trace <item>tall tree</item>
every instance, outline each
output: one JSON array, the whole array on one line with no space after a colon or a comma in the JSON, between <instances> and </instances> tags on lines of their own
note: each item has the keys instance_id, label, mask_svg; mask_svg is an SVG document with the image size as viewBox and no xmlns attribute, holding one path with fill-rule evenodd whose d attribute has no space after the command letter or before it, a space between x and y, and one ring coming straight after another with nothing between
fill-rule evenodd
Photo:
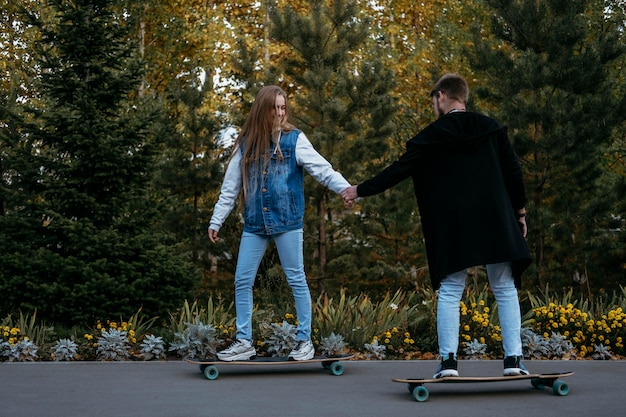
<instances>
[{"instance_id":1,"label":"tall tree","mask_svg":"<svg viewBox=\"0 0 626 417\"><path fill-rule=\"evenodd\" d=\"M625 97L616 93L624 90L623 65L619 77L614 70L615 59L624 60L623 21L606 13L619 2L589 0L486 0L492 11L492 33L496 36L495 43L485 40L483 28L476 28L473 65L488 82L487 87L478 91L500 105L494 113L507 124L526 173L528 193L529 243L536 259L536 284L543 286L549 282L558 286L574 285L589 279L592 286L602 287L610 280L623 275L623 270L605 270L598 274L591 274L598 266L596 235L606 233L607 218L613 214L614 204L596 205L593 201L621 198L615 195L598 195L598 181L605 167L603 151L610 143L614 127L623 123Z\"/></svg>"},{"instance_id":2,"label":"tall tree","mask_svg":"<svg viewBox=\"0 0 626 417\"><path fill-rule=\"evenodd\" d=\"M394 76L371 52L377 46L371 42L370 22L353 1L314 1L304 2L306 7L299 11L289 6L271 9L271 38L288 46L288 50L277 58L278 65L271 69L293 98L296 124L303 129L317 149L350 179L385 149L384 139L393 131L391 119L396 106L389 92L394 87ZM317 279L319 293L324 292L326 279L331 275L327 270L330 243L341 233L337 225L341 203L340 199L331 200L327 189L311 182L307 186L307 193L311 206L315 207L315 213L309 212L308 223L317 232L309 242L315 242L314 249L307 245L317 256L317 268L309 268Z\"/></svg>"},{"instance_id":3,"label":"tall tree","mask_svg":"<svg viewBox=\"0 0 626 417\"><path fill-rule=\"evenodd\" d=\"M17 148L21 150L22 167L11 175L11 186L23 193L22 201L16 201L2 220L1 237L3 244L0 287L4 295L0 307L0 315L23 309L38 309L40 316L52 322L91 324L95 318L127 316L142 308L146 314L160 315L177 308L193 286L195 270L186 259L172 254L171 241L153 227L158 208L148 192L154 155L151 143L151 124L154 118L142 101L133 99L141 78L141 64L132 54L136 50L128 32L133 26L127 14L114 12L121 5L115 0L50 0L48 4L54 20L45 22L39 13L28 14L29 23L38 29L40 39L33 53L39 70L35 88L41 99L21 121L21 136Z\"/></svg>"},{"instance_id":4,"label":"tall tree","mask_svg":"<svg viewBox=\"0 0 626 417\"><path fill-rule=\"evenodd\" d=\"M167 118L160 138L163 148L159 156L154 185L155 192L164 197L165 210L162 214L162 226L180 242L180 249L189 256L192 261L206 272L210 271L214 258L207 235L207 207L214 202L222 180L221 168L228 153L221 147L221 121L219 117L207 111L207 102L213 84L208 79L204 84L198 79L194 82L170 82L169 92L166 96L168 105Z\"/></svg>"}]
</instances>

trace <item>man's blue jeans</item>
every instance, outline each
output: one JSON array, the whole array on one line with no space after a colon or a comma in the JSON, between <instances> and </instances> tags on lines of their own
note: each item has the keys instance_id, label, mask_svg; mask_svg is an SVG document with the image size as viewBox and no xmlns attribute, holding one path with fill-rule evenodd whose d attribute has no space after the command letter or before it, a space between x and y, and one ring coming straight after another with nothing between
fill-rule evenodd
<instances>
[{"instance_id":1,"label":"man's blue jeans","mask_svg":"<svg viewBox=\"0 0 626 417\"><path fill-rule=\"evenodd\" d=\"M502 336L503 348L505 356L522 356L522 345L520 332L521 328L521 316L518 295L515 285L510 262L491 264L486 266L490 286L496 299ZM459 343L460 311L460 303L465 287L467 275L467 270L463 270L448 275L443 279L438 293L437 314L437 325L439 352L442 357L447 357L449 353L457 354Z\"/></svg>"},{"instance_id":2,"label":"man's blue jeans","mask_svg":"<svg viewBox=\"0 0 626 417\"><path fill-rule=\"evenodd\" d=\"M265 253L270 240L274 240L282 267L285 273L287 281L293 292L298 323L296 340L311 340L311 297L304 270L303 251L303 230L299 229L269 236L244 232L241 239L235 277L235 294L237 338L242 339L252 340L253 285L261 261Z\"/></svg>"}]
</instances>

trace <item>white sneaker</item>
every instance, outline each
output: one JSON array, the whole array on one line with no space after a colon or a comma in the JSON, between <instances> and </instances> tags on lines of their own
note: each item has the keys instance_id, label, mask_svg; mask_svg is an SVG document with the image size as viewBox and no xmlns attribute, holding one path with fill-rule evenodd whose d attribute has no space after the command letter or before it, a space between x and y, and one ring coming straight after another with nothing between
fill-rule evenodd
<instances>
[{"instance_id":1,"label":"white sneaker","mask_svg":"<svg viewBox=\"0 0 626 417\"><path fill-rule=\"evenodd\" d=\"M237 339L227 348L217 353L218 359L222 361L241 361L253 359L256 355L256 349L252 346L252 342L244 339Z\"/></svg>"},{"instance_id":2,"label":"white sneaker","mask_svg":"<svg viewBox=\"0 0 626 417\"><path fill-rule=\"evenodd\" d=\"M309 340L307 341L298 341L296 345L289 355L288 359L299 361L312 359L314 357L315 351L314 347L311 341Z\"/></svg>"}]
</instances>

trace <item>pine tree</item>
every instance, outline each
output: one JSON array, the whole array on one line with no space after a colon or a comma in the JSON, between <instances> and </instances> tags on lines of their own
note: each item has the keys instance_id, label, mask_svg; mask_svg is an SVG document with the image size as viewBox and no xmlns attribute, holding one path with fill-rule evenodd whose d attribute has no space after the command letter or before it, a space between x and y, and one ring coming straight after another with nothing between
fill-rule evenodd
<instances>
[{"instance_id":1,"label":"pine tree","mask_svg":"<svg viewBox=\"0 0 626 417\"><path fill-rule=\"evenodd\" d=\"M38 309L38 316L50 322L91 324L96 319L128 317L142 307L145 314L160 315L177 308L192 289L196 272L187 260L174 254L173 242L155 228L157 206L148 191L155 157L151 134L152 123L155 117L135 94L141 82L141 63L134 57L135 47L129 35L133 23L125 13L114 13L121 6L114 0L51 0L47 10L53 18L45 23L37 14L28 14L29 23L38 29L41 37L34 52L39 70L39 81L33 85L41 101L29 103L28 116L22 119L20 142L14 146L21 150L22 164L11 176L11 185L20 188L23 198L6 210L2 230L4 245L2 258L0 288L4 295L0 307L0 315L17 311Z\"/></svg>"},{"instance_id":2,"label":"pine tree","mask_svg":"<svg viewBox=\"0 0 626 417\"><path fill-rule=\"evenodd\" d=\"M207 237L208 220L205 208L215 203L223 176L221 170L229 153L221 148L221 122L218 116L209 113L206 108L207 93L213 87L209 79L202 85L198 78L195 82L172 82L168 96L169 116L165 122L166 127L160 135L164 148L160 156L154 187L157 193L161 194L166 201L166 209L163 215L163 228L173 235L181 245L181 250L189 254L194 263L206 271L211 269L211 244Z\"/></svg>"},{"instance_id":3,"label":"pine tree","mask_svg":"<svg viewBox=\"0 0 626 417\"><path fill-rule=\"evenodd\" d=\"M383 66L380 60L368 54L376 46L369 43L369 19L360 13L356 3L349 1L309 1L305 10L290 7L270 9L271 38L289 47L287 52L277 57L278 65L272 69L293 97L296 125L301 127L318 151L349 179L362 169L372 157L384 149L384 139L394 130L390 121L396 106L389 93L394 85L393 73ZM306 194L314 210L310 210L307 224L308 230L316 230L316 236L305 243L307 253L317 253L317 268L308 267L311 276L316 274L320 294L325 291L325 279L333 275L327 268L329 257L338 255L329 251L334 239L339 237L341 230L337 225L342 202L339 198L330 196L328 190L313 181L307 181Z\"/></svg>"},{"instance_id":4,"label":"pine tree","mask_svg":"<svg viewBox=\"0 0 626 417\"><path fill-rule=\"evenodd\" d=\"M610 143L613 128L623 122L625 96L616 94L624 83L614 76L612 63L618 58L623 60L625 49L620 27L624 22L609 16L608 2L592 0L487 0L493 11L493 33L496 37L496 45L486 40L478 29L475 36L473 67L486 76L489 85L477 92L499 105L496 114L507 126L525 171L529 198L528 206L529 244L536 259L536 284L544 287L549 281L552 286L574 285L598 267L596 236L607 233L605 226L615 204L597 205L593 201L622 198L614 195L598 195L598 181L605 169L603 151ZM602 287L608 278L624 272L606 270L588 277L594 287Z\"/></svg>"}]
</instances>

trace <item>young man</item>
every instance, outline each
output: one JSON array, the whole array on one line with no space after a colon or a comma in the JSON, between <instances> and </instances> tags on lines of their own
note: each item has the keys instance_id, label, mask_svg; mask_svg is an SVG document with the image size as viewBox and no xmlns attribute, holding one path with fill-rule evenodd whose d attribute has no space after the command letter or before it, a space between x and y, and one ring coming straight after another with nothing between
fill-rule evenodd
<instances>
[{"instance_id":1,"label":"young man","mask_svg":"<svg viewBox=\"0 0 626 417\"><path fill-rule=\"evenodd\" d=\"M439 351L442 361L434 377L458 376L457 361L460 315L459 307L469 267L485 264L490 285L497 302L503 341L504 357L504 376L529 374L522 364L521 316L517 290L520 286L522 273L531 263L530 253L525 241L526 230L525 189L517 156L509 140L506 127L483 115L466 111L469 89L466 81L457 74L445 74L435 85L430 95L437 119L406 143L407 150L398 160L374 177L342 192L345 204L350 206L356 198L378 194L412 176L423 228L432 286L438 291L437 324Z\"/></svg>"}]
</instances>

